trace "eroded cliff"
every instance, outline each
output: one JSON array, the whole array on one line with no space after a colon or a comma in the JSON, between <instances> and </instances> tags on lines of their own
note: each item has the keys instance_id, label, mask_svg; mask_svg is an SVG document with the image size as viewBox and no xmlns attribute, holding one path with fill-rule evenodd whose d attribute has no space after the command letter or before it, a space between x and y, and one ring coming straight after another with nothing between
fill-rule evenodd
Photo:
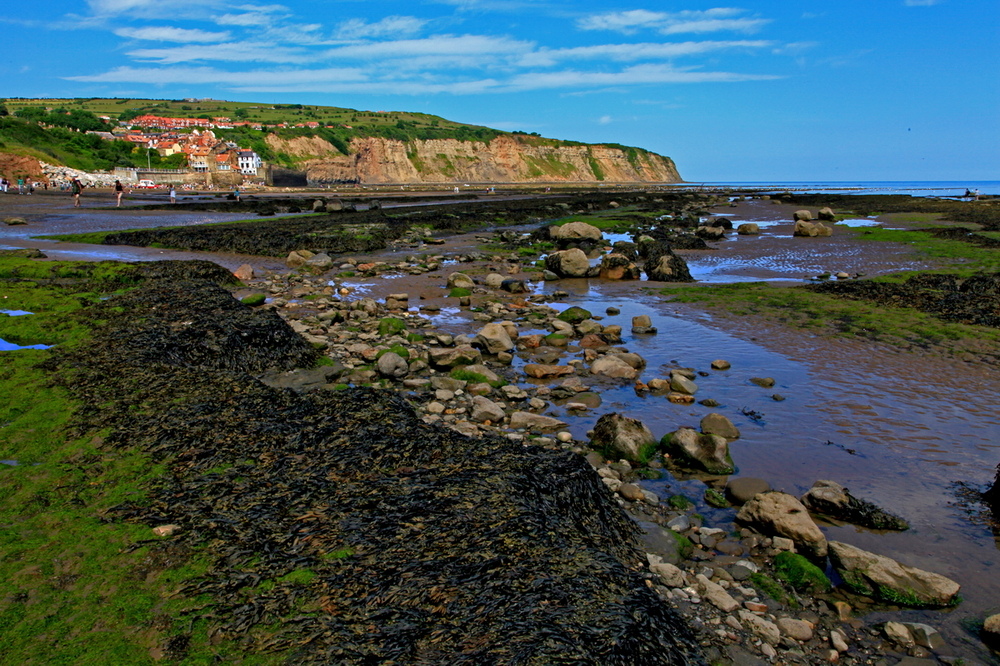
<instances>
[{"instance_id":1,"label":"eroded cliff","mask_svg":"<svg viewBox=\"0 0 1000 666\"><path fill-rule=\"evenodd\" d=\"M490 183L565 182L681 182L672 159L642 149L603 145L570 144L540 138L503 135L487 143L446 139L403 141L374 137L356 138L350 143L350 155L344 155L331 144L318 137L281 138L270 134L266 141L275 152L282 152L299 160L310 184L355 181L366 183L440 183L463 182Z\"/></svg>"}]
</instances>

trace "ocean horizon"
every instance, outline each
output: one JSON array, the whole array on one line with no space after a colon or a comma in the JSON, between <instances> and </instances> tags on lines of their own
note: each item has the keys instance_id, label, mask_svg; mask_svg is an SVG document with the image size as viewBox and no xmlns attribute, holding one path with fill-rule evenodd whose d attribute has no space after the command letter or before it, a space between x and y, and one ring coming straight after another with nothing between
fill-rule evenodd
<instances>
[{"instance_id":1,"label":"ocean horizon","mask_svg":"<svg viewBox=\"0 0 1000 666\"><path fill-rule=\"evenodd\" d=\"M810 193L877 194L908 194L914 196L962 197L968 189L982 195L1000 196L1000 181L992 180L969 181L783 181L708 181L702 182L690 181L682 184L686 187L717 189L721 188L748 189L762 192L787 190Z\"/></svg>"}]
</instances>

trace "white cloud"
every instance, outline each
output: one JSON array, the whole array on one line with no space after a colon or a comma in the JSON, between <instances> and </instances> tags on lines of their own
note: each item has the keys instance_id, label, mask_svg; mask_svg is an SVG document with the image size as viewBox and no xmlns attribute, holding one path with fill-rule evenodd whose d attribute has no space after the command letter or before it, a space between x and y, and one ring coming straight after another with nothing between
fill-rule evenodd
<instances>
[{"instance_id":1,"label":"white cloud","mask_svg":"<svg viewBox=\"0 0 1000 666\"><path fill-rule=\"evenodd\" d=\"M178 47L151 49L138 49L130 51L126 54L138 60L153 61L166 65L198 61L261 62L288 63L306 63L314 61L315 57L298 49L276 46L272 44L260 42L241 42L209 45L189 45Z\"/></svg>"},{"instance_id":2,"label":"white cloud","mask_svg":"<svg viewBox=\"0 0 1000 666\"><path fill-rule=\"evenodd\" d=\"M632 35L642 29L652 30L665 34L698 33L729 31L753 33L771 21L767 19L743 17L745 10L734 8L714 8L702 11L656 12L642 9L591 15L577 21L577 27L583 30L609 30Z\"/></svg>"},{"instance_id":3,"label":"white cloud","mask_svg":"<svg viewBox=\"0 0 1000 666\"><path fill-rule=\"evenodd\" d=\"M740 40L738 41L717 41L657 43L615 44L559 49L543 49L525 55L518 63L523 66L550 66L560 61L569 60L604 59L619 61L630 61L652 59L663 59L694 55L728 49L759 49L774 46L774 42L758 40Z\"/></svg>"},{"instance_id":4,"label":"white cloud","mask_svg":"<svg viewBox=\"0 0 1000 666\"><path fill-rule=\"evenodd\" d=\"M534 47L534 43L499 37L472 35L452 36L447 34L425 39L401 40L360 44L341 47L327 51L326 56L333 58L366 59L391 58L405 58L419 56L466 56L485 55L489 56L518 55L530 52Z\"/></svg>"},{"instance_id":5,"label":"white cloud","mask_svg":"<svg viewBox=\"0 0 1000 666\"><path fill-rule=\"evenodd\" d=\"M568 87L587 87L599 85L658 84L755 81L776 79L781 77L773 75L745 74L730 72L716 72L674 68L670 65L643 64L612 72L589 72L573 70L545 73L528 73L515 76L508 83L508 90L527 90L554 89Z\"/></svg>"},{"instance_id":6,"label":"white cloud","mask_svg":"<svg viewBox=\"0 0 1000 666\"><path fill-rule=\"evenodd\" d=\"M290 85L307 83L314 85L335 82L353 82L366 80L366 76L362 71L350 68L338 68L299 70L255 70L243 72L225 71L210 67L135 68L126 66L119 67L102 74L64 77L68 80L85 82L108 83L205 84L219 84L225 86L269 85L286 84Z\"/></svg>"},{"instance_id":7,"label":"white cloud","mask_svg":"<svg viewBox=\"0 0 1000 666\"><path fill-rule=\"evenodd\" d=\"M427 24L426 20L405 16L390 16L374 23L369 23L362 19L351 19L341 24L335 32L336 37L343 39L359 39L392 36L412 35L417 33Z\"/></svg>"},{"instance_id":8,"label":"white cloud","mask_svg":"<svg viewBox=\"0 0 1000 666\"><path fill-rule=\"evenodd\" d=\"M598 120L598 123L603 125L612 123L614 121L613 120L612 116L608 115L603 115L605 116L601 116Z\"/></svg>"},{"instance_id":9,"label":"white cloud","mask_svg":"<svg viewBox=\"0 0 1000 666\"><path fill-rule=\"evenodd\" d=\"M943 0L905 0L904 4L907 6L932 6L940 3Z\"/></svg>"},{"instance_id":10,"label":"white cloud","mask_svg":"<svg viewBox=\"0 0 1000 666\"><path fill-rule=\"evenodd\" d=\"M197 29L185 29L166 26L159 27L131 28L121 28L114 31L116 35L127 38L151 41L164 41L184 43L206 43L224 41L231 38L231 32L210 32Z\"/></svg>"}]
</instances>

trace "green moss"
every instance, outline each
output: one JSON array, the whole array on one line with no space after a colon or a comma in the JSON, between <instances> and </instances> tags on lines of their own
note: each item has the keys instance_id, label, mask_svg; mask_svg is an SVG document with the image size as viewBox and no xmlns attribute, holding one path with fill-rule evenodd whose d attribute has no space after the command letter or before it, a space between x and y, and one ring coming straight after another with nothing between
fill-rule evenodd
<instances>
[{"instance_id":1,"label":"green moss","mask_svg":"<svg viewBox=\"0 0 1000 666\"><path fill-rule=\"evenodd\" d=\"M557 316L557 319L574 325L579 323L592 317L592 313L584 308L573 306L564 311Z\"/></svg>"},{"instance_id":2,"label":"green moss","mask_svg":"<svg viewBox=\"0 0 1000 666\"><path fill-rule=\"evenodd\" d=\"M262 292L257 294L252 294L247 296L241 300L242 303L251 307L263 305L266 301L266 296Z\"/></svg>"},{"instance_id":3,"label":"green moss","mask_svg":"<svg viewBox=\"0 0 1000 666\"><path fill-rule=\"evenodd\" d=\"M466 297L472 295L472 290L467 288L455 287L449 291L448 296L451 297Z\"/></svg>"},{"instance_id":4,"label":"green moss","mask_svg":"<svg viewBox=\"0 0 1000 666\"><path fill-rule=\"evenodd\" d=\"M409 359L410 355L409 350L405 347L401 345L393 345L388 349L382 350L378 352L376 358L380 358L382 356L386 353L391 352L395 353L404 359Z\"/></svg>"},{"instance_id":5,"label":"green moss","mask_svg":"<svg viewBox=\"0 0 1000 666\"><path fill-rule=\"evenodd\" d=\"M382 337L387 337L397 335L406 330L406 325L404 321L398 318L392 317L385 317L380 320L378 326L378 334Z\"/></svg>"},{"instance_id":6,"label":"green moss","mask_svg":"<svg viewBox=\"0 0 1000 666\"><path fill-rule=\"evenodd\" d=\"M321 556L321 559L328 560L341 560L349 558L354 555L354 551L351 547L347 547L325 553Z\"/></svg>"},{"instance_id":7,"label":"green moss","mask_svg":"<svg viewBox=\"0 0 1000 666\"><path fill-rule=\"evenodd\" d=\"M471 384L482 383L486 383L494 388L498 388L507 384L503 379L491 380L484 375L470 370L464 367L460 366L454 368L449 372L449 376L454 379L468 382Z\"/></svg>"},{"instance_id":8,"label":"green moss","mask_svg":"<svg viewBox=\"0 0 1000 666\"><path fill-rule=\"evenodd\" d=\"M830 581L822 570L803 556L795 553L783 552L775 557L774 562L775 577L791 586L795 590L814 594L829 592L832 586Z\"/></svg>"},{"instance_id":9,"label":"green moss","mask_svg":"<svg viewBox=\"0 0 1000 666\"><path fill-rule=\"evenodd\" d=\"M415 333L409 333L406 337L407 341L413 343L417 343L421 342L426 338L423 335Z\"/></svg>"},{"instance_id":10,"label":"green moss","mask_svg":"<svg viewBox=\"0 0 1000 666\"><path fill-rule=\"evenodd\" d=\"M677 510L687 510L694 507L694 503L688 498L683 495L675 494L668 498L667 502L670 507Z\"/></svg>"},{"instance_id":11,"label":"green moss","mask_svg":"<svg viewBox=\"0 0 1000 666\"><path fill-rule=\"evenodd\" d=\"M774 579L766 574L761 572L756 572L750 575L749 580L757 589L772 599L781 603L787 603L790 599L782 585Z\"/></svg>"},{"instance_id":12,"label":"green moss","mask_svg":"<svg viewBox=\"0 0 1000 666\"><path fill-rule=\"evenodd\" d=\"M718 508L728 508L730 504L723 494L717 490L710 488L704 492L704 500L711 506Z\"/></svg>"},{"instance_id":13,"label":"green moss","mask_svg":"<svg viewBox=\"0 0 1000 666\"><path fill-rule=\"evenodd\" d=\"M316 573L309 569L299 569L285 575L278 579L278 582L294 585L306 585L313 581L316 577Z\"/></svg>"}]
</instances>

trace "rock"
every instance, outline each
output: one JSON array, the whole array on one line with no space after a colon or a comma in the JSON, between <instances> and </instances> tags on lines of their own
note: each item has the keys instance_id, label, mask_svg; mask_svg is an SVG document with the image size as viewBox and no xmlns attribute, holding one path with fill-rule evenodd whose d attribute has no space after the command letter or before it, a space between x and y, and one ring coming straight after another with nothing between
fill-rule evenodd
<instances>
[{"instance_id":1,"label":"rock","mask_svg":"<svg viewBox=\"0 0 1000 666\"><path fill-rule=\"evenodd\" d=\"M679 374L672 374L669 384L670 389L683 394L692 395L697 392L698 388L697 384L693 381Z\"/></svg>"},{"instance_id":2,"label":"rock","mask_svg":"<svg viewBox=\"0 0 1000 666\"><path fill-rule=\"evenodd\" d=\"M913 646L915 643L909 629L903 623L892 621L888 621L883 627L883 631L887 638L896 644L905 648Z\"/></svg>"},{"instance_id":3,"label":"rock","mask_svg":"<svg viewBox=\"0 0 1000 666\"><path fill-rule=\"evenodd\" d=\"M747 610L740 610L738 614L739 620L755 634L770 645L776 645L780 642L781 634L779 629L775 624Z\"/></svg>"},{"instance_id":4,"label":"rock","mask_svg":"<svg viewBox=\"0 0 1000 666\"><path fill-rule=\"evenodd\" d=\"M836 221L836 215L832 209L828 207L822 207L818 212L817 216L819 220L829 221L834 222Z\"/></svg>"},{"instance_id":5,"label":"rock","mask_svg":"<svg viewBox=\"0 0 1000 666\"><path fill-rule=\"evenodd\" d=\"M485 397L476 395L472 399L472 403L471 420L481 423L486 421L490 421L495 424L503 421L505 414L502 408L494 402Z\"/></svg>"},{"instance_id":6,"label":"rock","mask_svg":"<svg viewBox=\"0 0 1000 666\"><path fill-rule=\"evenodd\" d=\"M469 276L460 272L454 272L449 275L447 279L447 288L461 288L470 289L475 286L474 280Z\"/></svg>"},{"instance_id":7,"label":"rock","mask_svg":"<svg viewBox=\"0 0 1000 666\"><path fill-rule=\"evenodd\" d=\"M313 253L307 250L299 250L295 251L291 251L287 256L285 262L286 266L290 268L298 268L304 265L309 258L313 256Z\"/></svg>"},{"instance_id":8,"label":"rock","mask_svg":"<svg viewBox=\"0 0 1000 666\"><path fill-rule=\"evenodd\" d=\"M810 211L805 209L801 210L794 211L793 218L794 221L812 221L813 217Z\"/></svg>"},{"instance_id":9,"label":"rock","mask_svg":"<svg viewBox=\"0 0 1000 666\"><path fill-rule=\"evenodd\" d=\"M395 352L390 351L381 355L376 361L376 369L381 376L393 379L402 379L406 377L408 373L408 361Z\"/></svg>"},{"instance_id":10,"label":"rock","mask_svg":"<svg viewBox=\"0 0 1000 666\"><path fill-rule=\"evenodd\" d=\"M507 278L502 281L500 285L501 290L509 293L516 294L527 293L529 290L525 281L517 278Z\"/></svg>"},{"instance_id":11,"label":"rock","mask_svg":"<svg viewBox=\"0 0 1000 666\"><path fill-rule=\"evenodd\" d=\"M575 370L572 366L560 365L536 364L526 364L523 368L525 374L531 377L543 379L575 374Z\"/></svg>"},{"instance_id":12,"label":"rock","mask_svg":"<svg viewBox=\"0 0 1000 666\"><path fill-rule=\"evenodd\" d=\"M699 226L695 231L696 236L707 241L715 241L722 240L725 236L726 229L724 227L706 226Z\"/></svg>"},{"instance_id":13,"label":"rock","mask_svg":"<svg viewBox=\"0 0 1000 666\"><path fill-rule=\"evenodd\" d=\"M604 256L601 262L599 275L602 279L617 280L638 280L641 276L641 270L629 258L619 253L611 253Z\"/></svg>"},{"instance_id":14,"label":"rock","mask_svg":"<svg viewBox=\"0 0 1000 666\"><path fill-rule=\"evenodd\" d=\"M830 642L833 649L840 653L846 652L850 649L845 636L841 631L835 629L830 631Z\"/></svg>"},{"instance_id":15,"label":"rock","mask_svg":"<svg viewBox=\"0 0 1000 666\"><path fill-rule=\"evenodd\" d=\"M647 280L652 281L677 282L690 282L695 280L690 273L689 266L684 258L671 251L646 260L643 267Z\"/></svg>"},{"instance_id":16,"label":"rock","mask_svg":"<svg viewBox=\"0 0 1000 666\"><path fill-rule=\"evenodd\" d=\"M765 377L754 377L749 380L753 383L764 388L771 388L775 385L775 381L773 378Z\"/></svg>"},{"instance_id":17,"label":"rock","mask_svg":"<svg viewBox=\"0 0 1000 666\"><path fill-rule=\"evenodd\" d=\"M800 642L806 642L812 639L813 635L813 628L810 623L799 619L785 617L777 619L776 624L781 633L786 636Z\"/></svg>"},{"instance_id":18,"label":"rock","mask_svg":"<svg viewBox=\"0 0 1000 666\"><path fill-rule=\"evenodd\" d=\"M700 422L700 428L702 433L719 435L729 440L734 440L740 438L740 432L732 422L728 418L721 414L713 412L703 417Z\"/></svg>"},{"instance_id":19,"label":"rock","mask_svg":"<svg viewBox=\"0 0 1000 666\"><path fill-rule=\"evenodd\" d=\"M751 477L741 477L729 480L725 489L725 494L728 500L735 504L744 504L760 493L771 491L770 483L762 479Z\"/></svg>"},{"instance_id":20,"label":"rock","mask_svg":"<svg viewBox=\"0 0 1000 666\"><path fill-rule=\"evenodd\" d=\"M625 483L618 487L618 494L623 498L629 501L635 502L636 501L642 501L644 497L642 490L638 485L630 483Z\"/></svg>"},{"instance_id":21,"label":"rock","mask_svg":"<svg viewBox=\"0 0 1000 666\"><path fill-rule=\"evenodd\" d=\"M944 576L904 565L890 558L863 550L840 542L830 542L830 559L834 567L847 584L856 592L899 605L914 607L940 607L953 605L956 601L960 588L959 584Z\"/></svg>"},{"instance_id":22,"label":"rock","mask_svg":"<svg viewBox=\"0 0 1000 666\"><path fill-rule=\"evenodd\" d=\"M569 324L567 330L571 335L573 332L573 325L577 325L591 318L593 314L588 310L577 306L573 306L563 311L557 316L557 320L552 322L557 327L561 324Z\"/></svg>"},{"instance_id":23,"label":"rock","mask_svg":"<svg viewBox=\"0 0 1000 666\"><path fill-rule=\"evenodd\" d=\"M499 323L487 323L475 336L475 344L482 347L490 354L495 354L513 349L515 345L508 333L506 327Z\"/></svg>"},{"instance_id":24,"label":"rock","mask_svg":"<svg viewBox=\"0 0 1000 666\"><path fill-rule=\"evenodd\" d=\"M711 368L715 370L727 370L731 368L731 364L727 361L722 359L716 359L711 362Z\"/></svg>"},{"instance_id":25,"label":"rock","mask_svg":"<svg viewBox=\"0 0 1000 666\"><path fill-rule=\"evenodd\" d=\"M832 229L824 224L818 222L814 223L805 221L796 221L792 236L803 237L826 237L832 235Z\"/></svg>"},{"instance_id":26,"label":"rock","mask_svg":"<svg viewBox=\"0 0 1000 666\"><path fill-rule=\"evenodd\" d=\"M647 426L638 420L614 412L600 416L594 427L591 442L593 448L604 450L610 458L624 458L632 462L642 462L649 457L649 452L655 448L657 441Z\"/></svg>"},{"instance_id":27,"label":"rock","mask_svg":"<svg viewBox=\"0 0 1000 666\"><path fill-rule=\"evenodd\" d=\"M701 573L696 576L696 584L703 597L715 606L724 612L729 613L738 609L740 605L724 588L710 580Z\"/></svg>"},{"instance_id":28,"label":"rock","mask_svg":"<svg viewBox=\"0 0 1000 666\"><path fill-rule=\"evenodd\" d=\"M468 365L482 362L482 357L480 352L469 345L461 345L456 347L446 348L431 348L429 351L429 361L432 366L443 368L451 368L460 365Z\"/></svg>"},{"instance_id":29,"label":"rock","mask_svg":"<svg viewBox=\"0 0 1000 666\"><path fill-rule=\"evenodd\" d=\"M324 253L318 253L307 259L305 263L306 266L317 271L325 271L330 269L334 263L331 257Z\"/></svg>"},{"instance_id":30,"label":"rock","mask_svg":"<svg viewBox=\"0 0 1000 666\"><path fill-rule=\"evenodd\" d=\"M167 537L172 536L182 530L181 526L174 524L167 524L152 528L152 531L155 536L162 537Z\"/></svg>"},{"instance_id":31,"label":"rock","mask_svg":"<svg viewBox=\"0 0 1000 666\"><path fill-rule=\"evenodd\" d=\"M554 226L549 228L549 235L552 240L587 240L600 241L603 237L601 230L595 226L582 222L570 222L560 226Z\"/></svg>"},{"instance_id":32,"label":"rock","mask_svg":"<svg viewBox=\"0 0 1000 666\"><path fill-rule=\"evenodd\" d=\"M680 568L675 565L668 562L658 562L650 565L650 570L655 574L659 575L664 585L671 588L680 588L687 585L684 573Z\"/></svg>"},{"instance_id":33,"label":"rock","mask_svg":"<svg viewBox=\"0 0 1000 666\"><path fill-rule=\"evenodd\" d=\"M510 428L515 430L522 429L540 432L550 432L559 430L568 427L566 423L555 418L523 411L518 411L511 414L510 421Z\"/></svg>"},{"instance_id":34,"label":"rock","mask_svg":"<svg viewBox=\"0 0 1000 666\"><path fill-rule=\"evenodd\" d=\"M982 635L985 642L997 649L1000 649L1000 614L995 614L986 618L984 622Z\"/></svg>"},{"instance_id":35,"label":"rock","mask_svg":"<svg viewBox=\"0 0 1000 666\"><path fill-rule=\"evenodd\" d=\"M905 520L885 511L868 501L859 499L850 494L848 489L832 481L818 480L801 498L802 503L812 511L840 520L872 529L897 530L905 530L910 527Z\"/></svg>"},{"instance_id":36,"label":"rock","mask_svg":"<svg viewBox=\"0 0 1000 666\"><path fill-rule=\"evenodd\" d=\"M545 260L545 267L557 276L562 278L585 277L590 269L590 265L586 255L583 251L577 248L573 248L567 250L557 251L549 254Z\"/></svg>"},{"instance_id":37,"label":"rock","mask_svg":"<svg viewBox=\"0 0 1000 666\"><path fill-rule=\"evenodd\" d=\"M618 355L607 355L598 358L591 364L591 373L608 377L622 379L634 379L639 376L639 371L634 368L630 365Z\"/></svg>"},{"instance_id":38,"label":"rock","mask_svg":"<svg viewBox=\"0 0 1000 666\"><path fill-rule=\"evenodd\" d=\"M665 435L660 445L682 464L706 471L713 474L732 474L735 470L729 451L728 444L724 438L710 434L702 434L690 428L680 428L676 431Z\"/></svg>"},{"instance_id":39,"label":"rock","mask_svg":"<svg viewBox=\"0 0 1000 666\"><path fill-rule=\"evenodd\" d=\"M827 553L827 541L821 530L812 520L807 510L798 499L786 493L773 491L759 494L744 504L736 516L737 520L753 525L768 535L786 537L794 541L799 550L813 559L823 559Z\"/></svg>"},{"instance_id":40,"label":"rock","mask_svg":"<svg viewBox=\"0 0 1000 666\"><path fill-rule=\"evenodd\" d=\"M944 646L945 642L940 633L935 629L929 625L922 623L913 623L907 622L903 623L909 631L915 643L930 650L937 650Z\"/></svg>"},{"instance_id":41,"label":"rock","mask_svg":"<svg viewBox=\"0 0 1000 666\"><path fill-rule=\"evenodd\" d=\"M27 221L22 217L7 217L2 221L9 226L13 226L26 225Z\"/></svg>"},{"instance_id":42,"label":"rock","mask_svg":"<svg viewBox=\"0 0 1000 666\"><path fill-rule=\"evenodd\" d=\"M737 235L760 235L760 229L758 223L743 223L737 226Z\"/></svg>"},{"instance_id":43,"label":"rock","mask_svg":"<svg viewBox=\"0 0 1000 666\"><path fill-rule=\"evenodd\" d=\"M255 275L253 267L249 264L243 264L234 271L234 276L241 281L248 281L253 279Z\"/></svg>"}]
</instances>

